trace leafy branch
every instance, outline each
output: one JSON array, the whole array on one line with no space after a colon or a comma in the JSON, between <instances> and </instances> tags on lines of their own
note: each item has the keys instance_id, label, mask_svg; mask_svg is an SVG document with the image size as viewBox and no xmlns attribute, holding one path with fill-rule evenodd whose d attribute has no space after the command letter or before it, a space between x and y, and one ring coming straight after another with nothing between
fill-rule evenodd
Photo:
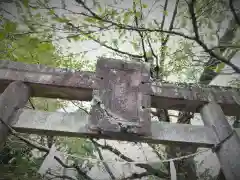
<instances>
[{"instance_id":1,"label":"leafy branch","mask_svg":"<svg viewBox=\"0 0 240 180\"><path fill-rule=\"evenodd\" d=\"M154 29L149 28L139 27L138 28L130 25L126 25L121 23L117 23L115 22L101 17L94 12L81 0L76 0L76 2L77 2L83 6L92 16L92 17L102 21L103 22L109 23L121 29L132 31L141 32L147 32L151 33L152 32L156 32L165 33L169 35L176 35L182 37L186 39L192 40L197 42L205 51L206 52L213 57L226 64L229 66L238 73L240 73L240 68L223 57L217 54L213 51L209 49L205 43L201 40L198 31L197 22L194 9L195 0L194 0L189 3L188 4L194 31L195 35L193 38L193 36L189 36L183 33L174 31L172 30ZM113 50L114 49L109 46L107 46L108 49L109 47Z\"/></svg>"},{"instance_id":2,"label":"leafy branch","mask_svg":"<svg viewBox=\"0 0 240 180\"><path fill-rule=\"evenodd\" d=\"M189 14L190 12L192 23L193 29L195 34L195 38L194 38L197 43L208 53L213 57L228 65L234 70L238 73L240 73L240 68L223 57L219 55L217 55L214 51L210 50L207 46L200 38L198 30L197 22L195 14L194 6L196 2L196 0L191 0L190 4L189 2L188 4Z\"/></svg>"}]
</instances>

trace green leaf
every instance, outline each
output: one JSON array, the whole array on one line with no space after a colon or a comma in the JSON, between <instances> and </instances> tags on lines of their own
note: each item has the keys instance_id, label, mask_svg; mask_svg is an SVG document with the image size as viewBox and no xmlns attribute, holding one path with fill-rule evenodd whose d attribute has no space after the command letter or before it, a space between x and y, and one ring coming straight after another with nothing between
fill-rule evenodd
<instances>
[{"instance_id":1,"label":"green leaf","mask_svg":"<svg viewBox=\"0 0 240 180\"><path fill-rule=\"evenodd\" d=\"M225 67L225 63L221 62L222 63L218 64L215 70L216 73L220 73L223 68Z\"/></svg>"},{"instance_id":2,"label":"green leaf","mask_svg":"<svg viewBox=\"0 0 240 180\"><path fill-rule=\"evenodd\" d=\"M50 15L54 15L55 13L56 12L52 9L50 9L48 13Z\"/></svg>"},{"instance_id":3,"label":"green leaf","mask_svg":"<svg viewBox=\"0 0 240 180\"><path fill-rule=\"evenodd\" d=\"M135 51L138 51L140 48L138 44L136 43L138 42L131 42L131 44L132 44Z\"/></svg>"},{"instance_id":4,"label":"green leaf","mask_svg":"<svg viewBox=\"0 0 240 180\"><path fill-rule=\"evenodd\" d=\"M100 13L103 12L102 8L100 3L97 3L97 8Z\"/></svg>"},{"instance_id":5,"label":"green leaf","mask_svg":"<svg viewBox=\"0 0 240 180\"><path fill-rule=\"evenodd\" d=\"M52 18L58 22L62 23L66 23L70 21L66 18L56 17Z\"/></svg>"},{"instance_id":6,"label":"green leaf","mask_svg":"<svg viewBox=\"0 0 240 180\"><path fill-rule=\"evenodd\" d=\"M42 43L38 45L39 50L43 51L47 51L52 49L52 45L49 43Z\"/></svg>"},{"instance_id":7,"label":"green leaf","mask_svg":"<svg viewBox=\"0 0 240 180\"><path fill-rule=\"evenodd\" d=\"M38 12L35 16L36 18L40 18L41 16L40 12L39 14Z\"/></svg>"},{"instance_id":8,"label":"green leaf","mask_svg":"<svg viewBox=\"0 0 240 180\"><path fill-rule=\"evenodd\" d=\"M131 13L129 12L125 12L124 14L124 18L123 22L124 24L128 24L128 23L130 19Z\"/></svg>"},{"instance_id":9,"label":"green leaf","mask_svg":"<svg viewBox=\"0 0 240 180\"><path fill-rule=\"evenodd\" d=\"M3 40L4 39L6 34L5 33L1 31L0 34L0 40Z\"/></svg>"},{"instance_id":10,"label":"green leaf","mask_svg":"<svg viewBox=\"0 0 240 180\"><path fill-rule=\"evenodd\" d=\"M139 18L141 17L141 12L137 11L135 14L136 17Z\"/></svg>"},{"instance_id":11,"label":"green leaf","mask_svg":"<svg viewBox=\"0 0 240 180\"><path fill-rule=\"evenodd\" d=\"M163 11L163 14L166 16L168 16L168 11Z\"/></svg>"},{"instance_id":12,"label":"green leaf","mask_svg":"<svg viewBox=\"0 0 240 180\"><path fill-rule=\"evenodd\" d=\"M73 39L75 41L81 40L83 38L81 36L77 35L76 36L72 36L71 39Z\"/></svg>"},{"instance_id":13,"label":"green leaf","mask_svg":"<svg viewBox=\"0 0 240 180\"><path fill-rule=\"evenodd\" d=\"M95 23L96 21L96 19L91 17L86 17L88 18L84 18L84 20L90 23Z\"/></svg>"},{"instance_id":14,"label":"green leaf","mask_svg":"<svg viewBox=\"0 0 240 180\"><path fill-rule=\"evenodd\" d=\"M17 26L17 24L9 21L5 23L5 28L4 26L5 31L10 32L14 32L16 30Z\"/></svg>"},{"instance_id":15,"label":"green leaf","mask_svg":"<svg viewBox=\"0 0 240 180\"><path fill-rule=\"evenodd\" d=\"M22 0L24 6L27 7L28 7L29 3L29 0Z\"/></svg>"},{"instance_id":16,"label":"green leaf","mask_svg":"<svg viewBox=\"0 0 240 180\"><path fill-rule=\"evenodd\" d=\"M146 55L148 58L153 56L152 52L151 51L147 51L149 52L146 52Z\"/></svg>"},{"instance_id":17,"label":"green leaf","mask_svg":"<svg viewBox=\"0 0 240 180\"><path fill-rule=\"evenodd\" d=\"M143 9L144 8L147 8L149 6L146 4L142 4Z\"/></svg>"}]
</instances>

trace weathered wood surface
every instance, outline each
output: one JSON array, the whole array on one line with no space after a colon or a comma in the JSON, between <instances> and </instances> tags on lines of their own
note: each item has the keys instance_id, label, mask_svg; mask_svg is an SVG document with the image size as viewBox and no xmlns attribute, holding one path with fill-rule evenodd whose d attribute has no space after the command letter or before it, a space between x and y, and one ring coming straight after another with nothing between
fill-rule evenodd
<instances>
[{"instance_id":1,"label":"weathered wood surface","mask_svg":"<svg viewBox=\"0 0 240 180\"><path fill-rule=\"evenodd\" d=\"M151 129L152 135L143 137L124 133L113 133L100 134L90 131L86 126L88 122L88 115L84 112L69 113L57 112L49 112L37 111L26 109L21 109L16 113L14 117L15 121L11 126L17 131L27 133L31 133L43 135L63 136L93 138L99 138L116 140L125 141L138 141L143 142L167 144L171 144L175 145L180 143L205 147L209 147L215 144L216 140L215 136L211 128L206 127L202 126L196 126L184 124L179 124L159 122L151 122Z\"/></svg>"},{"instance_id":2,"label":"weathered wood surface","mask_svg":"<svg viewBox=\"0 0 240 180\"><path fill-rule=\"evenodd\" d=\"M53 68L42 65L36 64L26 64L18 62L0 60L0 90L2 93L9 83L16 81L22 81L29 85L31 89L31 96L54 98L61 98L63 99L88 101L92 99L92 86L94 73L90 72L83 72L75 71L68 69Z\"/></svg>"},{"instance_id":3,"label":"weathered wood surface","mask_svg":"<svg viewBox=\"0 0 240 180\"><path fill-rule=\"evenodd\" d=\"M152 92L149 93L153 96L152 101L152 106L162 109L182 110L192 112L198 112L205 103L209 102L208 98L213 96L216 100L216 101L221 107L226 115L240 115L240 93L239 89L215 86L203 87L185 87L177 86L173 84L162 83L158 83L154 82L152 85Z\"/></svg>"},{"instance_id":4,"label":"weathered wood surface","mask_svg":"<svg viewBox=\"0 0 240 180\"><path fill-rule=\"evenodd\" d=\"M203 107L201 111L202 118L205 126L208 127L212 128L213 132L215 132L215 136L216 136L219 143L223 142L224 141L216 152L218 158L220 162L221 167L225 177L228 180L236 180L240 179L240 140L239 135L233 131L224 114L219 105L214 102L211 102Z\"/></svg>"},{"instance_id":5,"label":"weathered wood surface","mask_svg":"<svg viewBox=\"0 0 240 180\"><path fill-rule=\"evenodd\" d=\"M1 148L5 142L6 139L9 131L8 127L5 125L10 125L11 123L11 115L18 109L24 107L24 106L27 101L29 97L29 89L26 85L21 82L14 82L10 84L1 95L0 98L0 120L1 118L0 125L0 150ZM5 124L2 123L4 122Z\"/></svg>"},{"instance_id":6,"label":"weathered wood surface","mask_svg":"<svg viewBox=\"0 0 240 180\"><path fill-rule=\"evenodd\" d=\"M92 99L92 88L98 88L93 86L94 78L95 74L92 72L85 72L73 71L65 69L57 69L51 68L41 65L29 65L21 63L1 60L0 63L0 92L3 92L9 83L18 80L26 82L32 88L32 96L41 97L59 98L71 100L78 100L87 101ZM164 84L156 83L151 84L152 89L150 90L145 89L148 82L140 84L139 88L145 90L147 94L152 95L151 101L152 107L195 112L199 112L199 107L208 101L208 96L213 93L216 97L216 100L221 106L226 115L240 115L240 94L238 89L228 88L227 91L221 88L214 86L207 88L199 88L195 87L193 88L179 87L175 85L163 83Z\"/></svg>"},{"instance_id":7,"label":"weathered wood surface","mask_svg":"<svg viewBox=\"0 0 240 180\"><path fill-rule=\"evenodd\" d=\"M99 88L98 90L94 90L93 94L94 100L94 105L92 106L90 119L89 120L89 129L97 131L110 131L119 132L123 131L127 133L132 133L144 135L150 135L151 133L150 125L151 119L151 115L149 109L151 107L150 96L142 93L139 87L142 81L150 81L150 68L146 64L134 62L128 62L120 60L114 60L110 59L100 58L97 63L96 68L96 77L98 77L95 82L94 86ZM148 87L150 90L150 86L148 83Z\"/></svg>"}]
</instances>

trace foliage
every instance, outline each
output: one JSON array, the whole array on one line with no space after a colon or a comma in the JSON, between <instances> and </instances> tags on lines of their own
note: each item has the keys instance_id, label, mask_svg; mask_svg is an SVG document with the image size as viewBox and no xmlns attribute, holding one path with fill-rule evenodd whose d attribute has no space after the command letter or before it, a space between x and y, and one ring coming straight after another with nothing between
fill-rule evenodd
<instances>
[{"instance_id":1,"label":"foliage","mask_svg":"<svg viewBox=\"0 0 240 180\"><path fill-rule=\"evenodd\" d=\"M7 180L14 180L26 178L28 179L39 180L40 178L37 172L43 160L42 158L34 158L31 153L31 148L24 143L20 141L16 138L14 137L10 137L3 149L1 150L0 155L0 169L1 167L0 176L3 178Z\"/></svg>"},{"instance_id":2,"label":"foliage","mask_svg":"<svg viewBox=\"0 0 240 180\"><path fill-rule=\"evenodd\" d=\"M27 15L27 13L21 14L23 24L1 16L0 41L0 60L9 60L32 64L42 64L53 67L70 68L79 70L85 65L78 61L74 55L69 54L63 55L61 51L53 42L52 36L53 32L46 28L45 29L40 26L44 22L39 13L32 17ZM43 157L37 157L32 153L32 149L18 139L14 138L14 141L10 140L7 141L7 145L1 152L1 156L6 155L12 162L0 162L1 176L5 179L25 179L23 178L32 179L40 179L37 173L40 166L43 161ZM36 109L46 111L55 111L64 106L65 103L60 100L41 98L32 98L32 104ZM55 137L58 141L60 146L67 144L71 149L78 147L78 151L75 149L75 154L86 155L91 154L91 147L85 139L79 140L68 138L68 141ZM34 136L33 140L41 143L46 142L46 137ZM23 12L26 8L19 6L21 5L18 1L17 5L19 11ZM26 6L29 1L23 1L23 5ZM27 138L31 137L28 135L23 135ZM31 103L26 106L31 107Z\"/></svg>"}]
</instances>

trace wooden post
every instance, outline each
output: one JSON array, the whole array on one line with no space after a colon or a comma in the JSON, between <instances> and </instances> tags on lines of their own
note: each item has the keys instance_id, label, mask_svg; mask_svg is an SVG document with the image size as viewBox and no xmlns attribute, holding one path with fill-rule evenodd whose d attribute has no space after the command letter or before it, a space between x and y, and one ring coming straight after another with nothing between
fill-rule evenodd
<instances>
[{"instance_id":1,"label":"wooden post","mask_svg":"<svg viewBox=\"0 0 240 180\"><path fill-rule=\"evenodd\" d=\"M129 62L121 60L113 59L100 58L97 63L96 70L96 76L95 85L98 90L94 90L93 95L94 100L89 121L89 129L99 131L103 133L110 132L110 133L117 132L125 132L122 134L131 133L141 135L151 135L151 119L150 114L151 100L150 96L143 93L150 90L151 84L149 83L150 75L150 68L146 64L142 63L133 62Z\"/></svg>"},{"instance_id":2,"label":"wooden post","mask_svg":"<svg viewBox=\"0 0 240 180\"><path fill-rule=\"evenodd\" d=\"M30 94L29 89L26 85L19 81L15 81L17 82L12 82L5 90L1 95L0 98L0 117L1 121L0 126L0 150L4 144L8 134L9 129L7 128L5 124L7 124L10 125L11 123L11 117L15 111L16 111L20 108L24 107L28 99ZM5 123L4 125L3 122Z\"/></svg>"},{"instance_id":3,"label":"wooden post","mask_svg":"<svg viewBox=\"0 0 240 180\"><path fill-rule=\"evenodd\" d=\"M221 108L218 104L213 101L207 104L202 108L200 112L205 126L212 127L213 130L218 140L219 141L215 143L221 145L216 149L216 153L220 163L222 169L226 179L229 180L236 180L240 179L240 139L236 132L232 129L225 116Z\"/></svg>"}]
</instances>

